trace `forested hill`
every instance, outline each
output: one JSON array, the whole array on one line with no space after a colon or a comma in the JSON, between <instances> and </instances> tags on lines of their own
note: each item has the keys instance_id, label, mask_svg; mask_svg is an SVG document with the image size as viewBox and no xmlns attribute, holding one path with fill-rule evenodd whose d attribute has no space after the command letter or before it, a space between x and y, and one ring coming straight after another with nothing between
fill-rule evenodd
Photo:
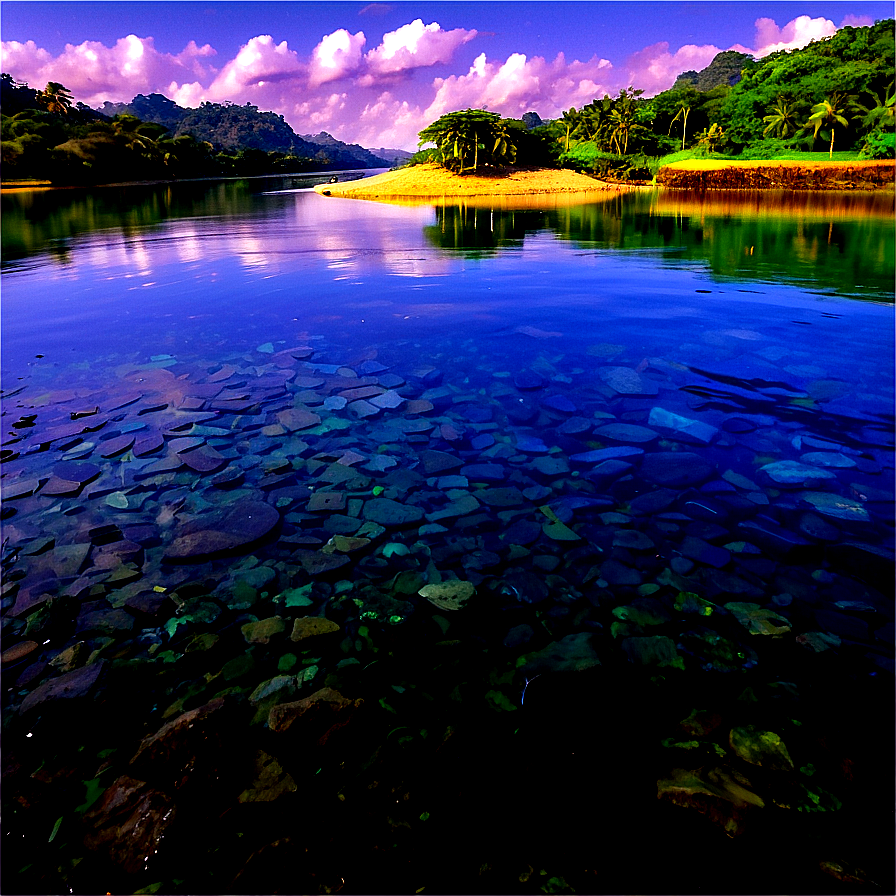
<instances>
[{"instance_id":1,"label":"forested hill","mask_svg":"<svg viewBox=\"0 0 896 896\"><path fill-rule=\"evenodd\" d=\"M733 86L741 80L741 73L748 63L754 62L753 57L733 50L727 50L719 53L714 57L709 66L698 72L693 70L686 71L679 75L674 84L672 90L692 86L701 91L707 91L720 86L728 87Z\"/></svg>"},{"instance_id":2,"label":"forested hill","mask_svg":"<svg viewBox=\"0 0 896 896\"><path fill-rule=\"evenodd\" d=\"M101 111L108 116L126 114L167 127L174 137L189 135L202 142L208 142L218 151L230 152L251 149L313 159L326 168L366 168L389 167L389 162L358 145L344 143L325 133L318 136L326 139L309 139L298 136L282 116L272 112L262 112L253 104L239 105L231 103L204 103L195 109L183 108L161 94L137 95L129 104L105 103Z\"/></svg>"}]
</instances>

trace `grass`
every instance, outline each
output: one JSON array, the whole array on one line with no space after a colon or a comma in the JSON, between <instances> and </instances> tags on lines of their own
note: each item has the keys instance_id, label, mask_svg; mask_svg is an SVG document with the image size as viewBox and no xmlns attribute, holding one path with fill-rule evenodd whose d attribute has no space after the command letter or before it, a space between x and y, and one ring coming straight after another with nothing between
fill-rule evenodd
<instances>
[{"instance_id":1,"label":"grass","mask_svg":"<svg viewBox=\"0 0 896 896\"><path fill-rule=\"evenodd\" d=\"M771 159L753 159L748 152L737 156L720 153L714 153L709 155L698 149L687 149L664 156L650 158L648 167L653 175L663 166L682 161L720 161L724 160L744 162L761 160L766 161L827 162L841 163L859 160L859 152L855 150L834 152L832 159L828 152L788 151L783 151L774 155Z\"/></svg>"}]
</instances>

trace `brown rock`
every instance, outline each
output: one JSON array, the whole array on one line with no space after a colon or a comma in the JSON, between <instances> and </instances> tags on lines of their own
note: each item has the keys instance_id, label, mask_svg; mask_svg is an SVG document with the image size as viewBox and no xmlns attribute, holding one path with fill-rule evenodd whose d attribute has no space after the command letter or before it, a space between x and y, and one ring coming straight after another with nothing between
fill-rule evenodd
<instances>
[{"instance_id":1,"label":"brown rock","mask_svg":"<svg viewBox=\"0 0 896 896\"><path fill-rule=\"evenodd\" d=\"M234 551L260 539L269 534L279 522L279 513L273 506L261 501L243 501L233 505L223 513L209 512L180 527L165 554L165 559L179 561L194 560L218 553Z\"/></svg>"},{"instance_id":2,"label":"brown rock","mask_svg":"<svg viewBox=\"0 0 896 896\"><path fill-rule=\"evenodd\" d=\"M357 711L364 704L362 699L350 700L331 688L324 688L301 700L272 707L269 714L268 725L272 732L300 734L304 740L315 741L319 746L323 747L334 733L348 725Z\"/></svg>"},{"instance_id":3,"label":"brown rock","mask_svg":"<svg viewBox=\"0 0 896 896\"><path fill-rule=\"evenodd\" d=\"M62 699L75 699L86 696L91 690L102 672L106 661L101 661L72 671L44 682L26 697L22 704L20 712L24 713L46 702Z\"/></svg>"},{"instance_id":4,"label":"brown rock","mask_svg":"<svg viewBox=\"0 0 896 896\"><path fill-rule=\"evenodd\" d=\"M93 850L107 852L112 860L129 873L136 874L148 868L157 852L165 832L174 820L176 810L173 801L167 794L151 788L147 783L127 776L122 776L114 781L104 794L98 805L85 815L85 821L90 827L84 839L85 846Z\"/></svg>"},{"instance_id":5,"label":"brown rock","mask_svg":"<svg viewBox=\"0 0 896 896\"><path fill-rule=\"evenodd\" d=\"M0 655L0 663L4 666L17 662L26 657L38 648L39 644L35 641L27 640L19 643L3 651Z\"/></svg>"},{"instance_id":6,"label":"brown rock","mask_svg":"<svg viewBox=\"0 0 896 896\"><path fill-rule=\"evenodd\" d=\"M280 424L285 427L288 431L296 431L316 426L320 424L321 418L316 414L305 409L292 408L281 411L277 414L277 418Z\"/></svg>"},{"instance_id":7,"label":"brown rock","mask_svg":"<svg viewBox=\"0 0 896 896\"><path fill-rule=\"evenodd\" d=\"M212 772L226 751L231 719L230 704L223 698L216 698L203 706L181 714L166 724L155 733L144 738L130 763L135 773L148 780L161 779L180 788L196 770Z\"/></svg>"},{"instance_id":8,"label":"brown rock","mask_svg":"<svg viewBox=\"0 0 896 896\"><path fill-rule=\"evenodd\" d=\"M292 632L290 637L293 642L300 642L312 637L334 633L341 631L340 625L328 619L321 617L302 617L295 620Z\"/></svg>"}]
</instances>

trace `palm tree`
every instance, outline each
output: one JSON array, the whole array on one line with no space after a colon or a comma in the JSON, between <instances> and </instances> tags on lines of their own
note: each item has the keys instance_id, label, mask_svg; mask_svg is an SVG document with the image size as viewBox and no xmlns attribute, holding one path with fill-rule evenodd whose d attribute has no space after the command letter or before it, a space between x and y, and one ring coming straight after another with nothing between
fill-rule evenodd
<instances>
[{"instance_id":1,"label":"palm tree","mask_svg":"<svg viewBox=\"0 0 896 896\"><path fill-rule=\"evenodd\" d=\"M491 153L495 161L506 159L512 165L516 158L517 147L512 139L512 135L507 125L502 121L493 126L492 133L495 138Z\"/></svg>"},{"instance_id":2,"label":"palm tree","mask_svg":"<svg viewBox=\"0 0 896 896\"><path fill-rule=\"evenodd\" d=\"M870 128L880 127L892 129L896 120L896 108L894 104L896 100L896 83L884 89L883 97L873 91L868 91L873 101L874 105L855 104L856 111L864 113L862 120L863 126Z\"/></svg>"},{"instance_id":3,"label":"palm tree","mask_svg":"<svg viewBox=\"0 0 896 896\"><path fill-rule=\"evenodd\" d=\"M779 96L771 112L762 119L766 126L762 133L764 137L770 133L777 134L780 138L785 138L796 132L798 128L795 117L793 107L783 97Z\"/></svg>"},{"instance_id":4,"label":"palm tree","mask_svg":"<svg viewBox=\"0 0 896 896\"><path fill-rule=\"evenodd\" d=\"M38 93L37 98L48 112L66 114L71 110L73 99L72 94L61 83L49 81L44 90Z\"/></svg>"},{"instance_id":5,"label":"palm tree","mask_svg":"<svg viewBox=\"0 0 896 896\"><path fill-rule=\"evenodd\" d=\"M571 134L578 125L580 116L578 111L573 106L570 109L562 113L561 122L566 127L565 140L565 152L569 152L569 143Z\"/></svg>"},{"instance_id":6,"label":"palm tree","mask_svg":"<svg viewBox=\"0 0 896 896\"><path fill-rule=\"evenodd\" d=\"M717 150L726 137L724 129L717 123L712 123L709 128L705 130L698 135L698 144L706 149L711 153Z\"/></svg>"},{"instance_id":7,"label":"palm tree","mask_svg":"<svg viewBox=\"0 0 896 896\"><path fill-rule=\"evenodd\" d=\"M849 123L845 116L853 98L840 94L832 94L830 97L812 106L811 113L804 128L814 127L814 138L818 136L820 130L826 126L830 126L830 142L829 157L832 158L835 130L835 125L839 124L843 127L848 127Z\"/></svg>"},{"instance_id":8,"label":"palm tree","mask_svg":"<svg viewBox=\"0 0 896 896\"><path fill-rule=\"evenodd\" d=\"M685 146L687 122L688 116L691 110L689 105L682 103L679 108L675 116L670 123L669 133L671 134L672 125L680 118L682 118L683 124L682 145L681 147L684 151Z\"/></svg>"}]
</instances>

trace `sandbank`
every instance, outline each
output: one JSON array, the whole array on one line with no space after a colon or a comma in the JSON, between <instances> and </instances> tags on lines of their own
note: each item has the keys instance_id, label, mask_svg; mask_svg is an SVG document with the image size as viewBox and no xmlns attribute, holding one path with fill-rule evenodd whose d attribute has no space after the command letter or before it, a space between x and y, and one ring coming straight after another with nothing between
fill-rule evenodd
<instances>
[{"instance_id":1,"label":"sandbank","mask_svg":"<svg viewBox=\"0 0 896 896\"><path fill-rule=\"evenodd\" d=\"M327 196L388 201L429 200L447 198L560 196L584 196L588 194L611 194L632 189L624 185L609 184L567 169L520 169L497 171L493 173L461 176L434 164L425 164L395 170L371 177L344 183L322 184L314 187L315 191Z\"/></svg>"}]
</instances>

